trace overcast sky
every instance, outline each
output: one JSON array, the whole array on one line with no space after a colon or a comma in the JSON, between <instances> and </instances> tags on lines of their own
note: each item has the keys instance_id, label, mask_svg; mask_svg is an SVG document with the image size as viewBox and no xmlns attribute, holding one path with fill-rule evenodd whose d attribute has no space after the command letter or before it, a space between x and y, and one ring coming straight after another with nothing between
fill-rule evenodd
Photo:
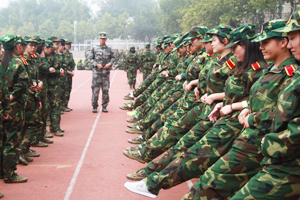
<instances>
[{"instance_id":1,"label":"overcast sky","mask_svg":"<svg viewBox=\"0 0 300 200\"><path fill-rule=\"evenodd\" d=\"M0 0L0 8L2 8L7 7L10 1L11 0ZM99 7L98 6L93 4L94 5L90 6L91 9L94 15L96 14L96 13L99 9ZM90 5L92 4L92 0L83 0L87 2L88 2L89 6Z\"/></svg>"}]
</instances>

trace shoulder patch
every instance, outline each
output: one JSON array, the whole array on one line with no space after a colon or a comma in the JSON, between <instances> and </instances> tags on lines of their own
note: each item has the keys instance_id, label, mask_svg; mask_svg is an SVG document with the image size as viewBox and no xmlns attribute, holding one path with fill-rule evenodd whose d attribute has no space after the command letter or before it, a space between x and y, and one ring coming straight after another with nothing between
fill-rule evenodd
<instances>
[{"instance_id":1,"label":"shoulder patch","mask_svg":"<svg viewBox=\"0 0 300 200\"><path fill-rule=\"evenodd\" d=\"M251 65L253 69L253 70L257 70L262 67L261 66L258 62L256 62L252 64Z\"/></svg>"},{"instance_id":2,"label":"shoulder patch","mask_svg":"<svg viewBox=\"0 0 300 200\"><path fill-rule=\"evenodd\" d=\"M211 55L213 54L208 54L209 57L213 56Z\"/></svg>"},{"instance_id":3,"label":"shoulder patch","mask_svg":"<svg viewBox=\"0 0 300 200\"><path fill-rule=\"evenodd\" d=\"M0 50L0 56L3 54Z\"/></svg>"},{"instance_id":4,"label":"shoulder patch","mask_svg":"<svg viewBox=\"0 0 300 200\"><path fill-rule=\"evenodd\" d=\"M284 68L286 72L287 75L289 76L293 76L293 71L294 73L295 69L294 65L289 65Z\"/></svg>"},{"instance_id":5,"label":"shoulder patch","mask_svg":"<svg viewBox=\"0 0 300 200\"><path fill-rule=\"evenodd\" d=\"M221 56L217 56L216 59L219 60Z\"/></svg>"},{"instance_id":6,"label":"shoulder patch","mask_svg":"<svg viewBox=\"0 0 300 200\"><path fill-rule=\"evenodd\" d=\"M233 69L235 67L235 63L231 60L233 59L228 59L226 62L227 66L231 69Z\"/></svg>"},{"instance_id":7,"label":"shoulder patch","mask_svg":"<svg viewBox=\"0 0 300 200\"><path fill-rule=\"evenodd\" d=\"M36 59L38 57L34 54L30 55L32 56L32 58Z\"/></svg>"},{"instance_id":8,"label":"shoulder patch","mask_svg":"<svg viewBox=\"0 0 300 200\"><path fill-rule=\"evenodd\" d=\"M22 61L24 65L28 65L28 64L23 54L21 57L20 55L20 58Z\"/></svg>"}]
</instances>

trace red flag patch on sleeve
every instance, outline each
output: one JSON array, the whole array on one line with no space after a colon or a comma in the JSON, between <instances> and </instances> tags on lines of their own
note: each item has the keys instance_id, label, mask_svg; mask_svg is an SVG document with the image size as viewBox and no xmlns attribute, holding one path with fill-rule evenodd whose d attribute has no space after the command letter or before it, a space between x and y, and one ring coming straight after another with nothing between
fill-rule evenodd
<instances>
[{"instance_id":1,"label":"red flag patch on sleeve","mask_svg":"<svg viewBox=\"0 0 300 200\"><path fill-rule=\"evenodd\" d=\"M233 69L235 67L235 63L231 60L233 59L228 59L226 62L227 66L231 69Z\"/></svg>"},{"instance_id":2,"label":"red flag patch on sleeve","mask_svg":"<svg viewBox=\"0 0 300 200\"><path fill-rule=\"evenodd\" d=\"M284 68L288 76L293 76L293 71L294 73L295 69L294 65L289 65Z\"/></svg>"},{"instance_id":3,"label":"red flag patch on sleeve","mask_svg":"<svg viewBox=\"0 0 300 200\"><path fill-rule=\"evenodd\" d=\"M253 69L253 70L257 70L262 67L261 66L258 62L256 62L252 64L251 65Z\"/></svg>"}]
</instances>

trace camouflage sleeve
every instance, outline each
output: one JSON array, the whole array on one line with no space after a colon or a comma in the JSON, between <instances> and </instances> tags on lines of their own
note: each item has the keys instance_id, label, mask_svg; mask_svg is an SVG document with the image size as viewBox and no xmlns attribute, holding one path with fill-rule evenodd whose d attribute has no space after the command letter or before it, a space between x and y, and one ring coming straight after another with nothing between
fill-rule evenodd
<instances>
[{"instance_id":1,"label":"camouflage sleeve","mask_svg":"<svg viewBox=\"0 0 300 200\"><path fill-rule=\"evenodd\" d=\"M74 70L76 65L74 60L73 55L74 54L70 53L70 65L69 63L71 70L72 72Z\"/></svg>"},{"instance_id":2,"label":"camouflage sleeve","mask_svg":"<svg viewBox=\"0 0 300 200\"><path fill-rule=\"evenodd\" d=\"M55 74L59 75L60 73L61 64L60 63L58 59L56 58L58 57L53 57L53 66L52 66L55 70L54 74Z\"/></svg>"},{"instance_id":3,"label":"camouflage sleeve","mask_svg":"<svg viewBox=\"0 0 300 200\"><path fill-rule=\"evenodd\" d=\"M21 65L21 61L16 60L12 60L9 65L10 65L9 68L12 69L13 76L15 77L16 82L13 86L13 91L11 94L14 98L15 99L19 97L21 95L25 93L30 84L31 85L29 76L25 67L22 63ZM14 66L11 66L12 65Z\"/></svg>"},{"instance_id":4,"label":"camouflage sleeve","mask_svg":"<svg viewBox=\"0 0 300 200\"><path fill-rule=\"evenodd\" d=\"M266 156L275 159L279 162L288 161L300 157L299 145L300 147L300 107L298 106L300 102L300 75L297 75L293 78L288 79L283 86L283 90L280 94L277 103L276 107L274 111L275 115L272 128L272 133L266 134L264 142L262 146L262 153Z\"/></svg>"},{"instance_id":5,"label":"camouflage sleeve","mask_svg":"<svg viewBox=\"0 0 300 200\"><path fill-rule=\"evenodd\" d=\"M93 67L96 67L98 63L97 62L95 58L95 50L96 49L92 48L89 56L88 57L87 55L88 59Z\"/></svg>"},{"instance_id":6,"label":"camouflage sleeve","mask_svg":"<svg viewBox=\"0 0 300 200\"><path fill-rule=\"evenodd\" d=\"M253 113L251 113L248 119L248 122L251 128L256 128L262 131L266 132L270 132L272 121L274 117L275 113L274 115L273 109L268 109L260 111Z\"/></svg>"},{"instance_id":7,"label":"camouflage sleeve","mask_svg":"<svg viewBox=\"0 0 300 200\"><path fill-rule=\"evenodd\" d=\"M3 114L7 114L11 112L10 101L9 93L8 90L8 86L7 81L3 75L1 78L2 94L1 102L3 109ZM4 74L4 69L0 63L0 68L1 74L5 75Z\"/></svg>"},{"instance_id":8,"label":"camouflage sleeve","mask_svg":"<svg viewBox=\"0 0 300 200\"><path fill-rule=\"evenodd\" d=\"M110 63L112 66L114 64L115 60L114 52L111 50L110 53L111 53L110 60L108 63Z\"/></svg>"}]
</instances>

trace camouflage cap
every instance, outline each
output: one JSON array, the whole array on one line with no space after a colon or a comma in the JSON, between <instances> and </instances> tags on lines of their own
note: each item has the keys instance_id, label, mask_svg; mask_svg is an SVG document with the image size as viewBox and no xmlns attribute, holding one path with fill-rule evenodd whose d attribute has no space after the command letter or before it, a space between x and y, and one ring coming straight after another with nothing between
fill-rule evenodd
<instances>
[{"instance_id":1,"label":"camouflage cap","mask_svg":"<svg viewBox=\"0 0 300 200\"><path fill-rule=\"evenodd\" d=\"M107 36L106 32L100 32L99 34L99 38L104 39L108 38L107 37Z\"/></svg>"},{"instance_id":2,"label":"camouflage cap","mask_svg":"<svg viewBox=\"0 0 300 200\"><path fill-rule=\"evenodd\" d=\"M172 51L174 52L175 51L182 46L181 43L182 45L183 37L181 36L177 38L173 43L175 46L175 47Z\"/></svg>"},{"instance_id":3,"label":"camouflage cap","mask_svg":"<svg viewBox=\"0 0 300 200\"><path fill-rule=\"evenodd\" d=\"M71 40L67 39L65 39L65 44L71 44L72 43Z\"/></svg>"},{"instance_id":4,"label":"camouflage cap","mask_svg":"<svg viewBox=\"0 0 300 200\"><path fill-rule=\"evenodd\" d=\"M186 40L184 43L184 45L185 47L191 44L191 40Z\"/></svg>"},{"instance_id":5,"label":"camouflage cap","mask_svg":"<svg viewBox=\"0 0 300 200\"><path fill-rule=\"evenodd\" d=\"M45 40L45 46L48 47L55 47L57 46L53 45L53 42L50 40Z\"/></svg>"},{"instance_id":6,"label":"camouflage cap","mask_svg":"<svg viewBox=\"0 0 300 200\"><path fill-rule=\"evenodd\" d=\"M53 42L60 42L60 41L59 37L55 36L52 36L47 39L50 40Z\"/></svg>"},{"instance_id":7,"label":"camouflage cap","mask_svg":"<svg viewBox=\"0 0 300 200\"><path fill-rule=\"evenodd\" d=\"M204 37L208 29L206 26L196 26L192 28L189 32L188 38L191 39L200 37Z\"/></svg>"},{"instance_id":8,"label":"camouflage cap","mask_svg":"<svg viewBox=\"0 0 300 200\"><path fill-rule=\"evenodd\" d=\"M203 40L200 40L199 43L212 42L212 35L206 34Z\"/></svg>"},{"instance_id":9,"label":"camouflage cap","mask_svg":"<svg viewBox=\"0 0 300 200\"><path fill-rule=\"evenodd\" d=\"M273 20L268 22L265 22L262 26L261 31L255 39L250 42L259 42L265 40L269 38L276 37L287 37L287 33L276 32L272 31L279 28L285 27L285 21L281 19L277 20Z\"/></svg>"},{"instance_id":10,"label":"camouflage cap","mask_svg":"<svg viewBox=\"0 0 300 200\"><path fill-rule=\"evenodd\" d=\"M146 48L150 48L150 44L146 44L145 47Z\"/></svg>"},{"instance_id":11,"label":"camouflage cap","mask_svg":"<svg viewBox=\"0 0 300 200\"><path fill-rule=\"evenodd\" d=\"M18 42L18 37L16 35L10 34L5 34L7 35L3 35L0 39L2 42L4 50L5 49L10 49L12 48L17 44L21 42Z\"/></svg>"},{"instance_id":12,"label":"camouflage cap","mask_svg":"<svg viewBox=\"0 0 300 200\"><path fill-rule=\"evenodd\" d=\"M181 34L180 33L176 33L172 35L171 38L171 42L174 42L177 38L181 36Z\"/></svg>"},{"instance_id":13,"label":"camouflage cap","mask_svg":"<svg viewBox=\"0 0 300 200\"><path fill-rule=\"evenodd\" d=\"M297 11L293 13L292 14L284 27L279 28L272 31L279 32L285 32L287 33L293 31L300 30L300 11Z\"/></svg>"},{"instance_id":14,"label":"camouflage cap","mask_svg":"<svg viewBox=\"0 0 300 200\"><path fill-rule=\"evenodd\" d=\"M163 41L166 39L172 37L169 35L165 35L160 39Z\"/></svg>"},{"instance_id":15,"label":"camouflage cap","mask_svg":"<svg viewBox=\"0 0 300 200\"><path fill-rule=\"evenodd\" d=\"M207 32L207 34L212 35L216 35L221 36L228 39L229 40L231 39L230 34L230 33L233 29L234 28L228 25L220 24L222 25L220 25L217 27Z\"/></svg>"},{"instance_id":16,"label":"camouflage cap","mask_svg":"<svg viewBox=\"0 0 300 200\"><path fill-rule=\"evenodd\" d=\"M43 46L45 41L45 39L37 35L34 35L34 36L36 39L38 43L38 46Z\"/></svg>"},{"instance_id":17,"label":"camouflage cap","mask_svg":"<svg viewBox=\"0 0 300 200\"><path fill-rule=\"evenodd\" d=\"M33 36L25 36L24 39L25 43L34 42L34 43L38 43L37 38Z\"/></svg>"},{"instance_id":18,"label":"camouflage cap","mask_svg":"<svg viewBox=\"0 0 300 200\"><path fill-rule=\"evenodd\" d=\"M258 36L257 35L255 31L255 25L244 25L235 29L230 33L231 35L231 41L228 45L224 47L224 49L229 48L233 46L241 41L243 41L249 39L253 39Z\"/></svg>"},{"instance_id":19,"label":"camouflage cap","mask_svg":"<svg viewBox=\"0 0 300 200\"><path fill-rule=\"evenodd\" d=\"M131 46L130 49L131 50L135 50L135 46Z\"/></svg>"},{"instance_id":20,"label":"camouflage cap","mask_svg":"<svg viewBox=\"0 0 300 200\"><path fill-rule=\"evenodd\" d=\"M164 48L170 45L171 44L171 40L172 39L168 38L163 41L164 43L163 49Z\"/></svg>"}]
</instances>

